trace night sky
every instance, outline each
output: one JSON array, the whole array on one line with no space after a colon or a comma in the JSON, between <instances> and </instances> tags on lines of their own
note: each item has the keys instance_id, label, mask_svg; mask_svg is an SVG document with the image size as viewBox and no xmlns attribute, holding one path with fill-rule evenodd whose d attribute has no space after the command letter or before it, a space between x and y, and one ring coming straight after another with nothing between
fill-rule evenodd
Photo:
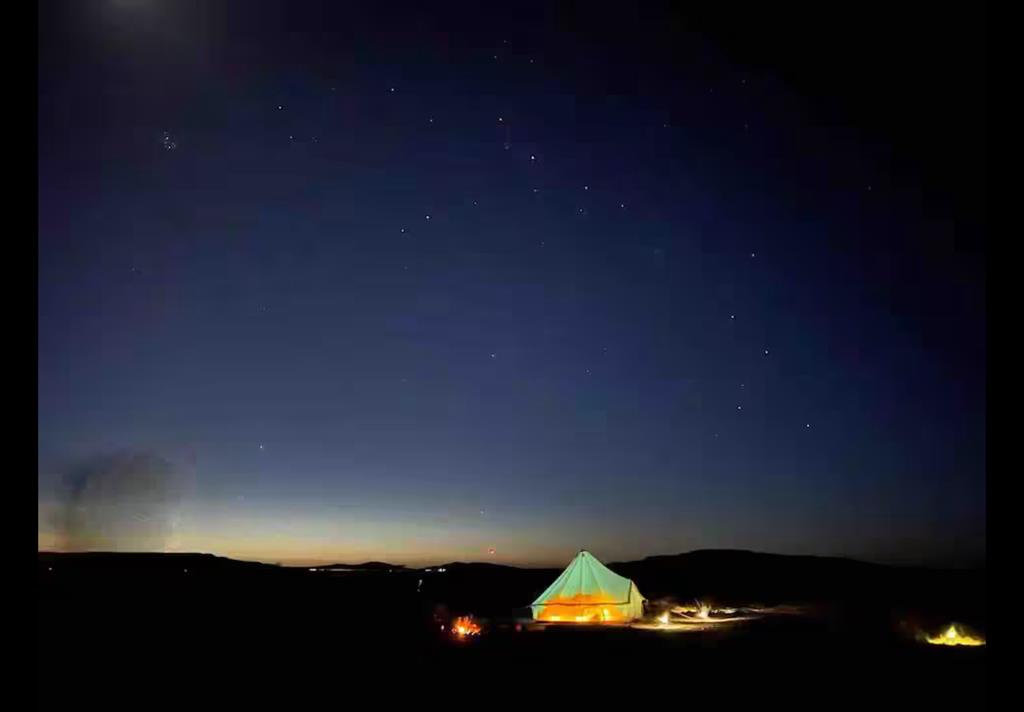
<instances>
[{"instance_id":1,"label":"night sky","mask_svg":"<svg viewBox=\"0 0 1024 712\"><path fill-rule=\"evenodd\" d=\"M985 547L984 69L974 17L900 17L869 3L838 10L721 8L718 15L670 15L660 3L609 8L538 3L439 4L97 1L41 3L39 33L39 548L204 551L242 558L299 563L377 559L416 564L462 559L531 565L564 564L579 547L611 561L708 547L851 556L877 561L965 565L983 560Z\"/></svg>"}]
</instances>

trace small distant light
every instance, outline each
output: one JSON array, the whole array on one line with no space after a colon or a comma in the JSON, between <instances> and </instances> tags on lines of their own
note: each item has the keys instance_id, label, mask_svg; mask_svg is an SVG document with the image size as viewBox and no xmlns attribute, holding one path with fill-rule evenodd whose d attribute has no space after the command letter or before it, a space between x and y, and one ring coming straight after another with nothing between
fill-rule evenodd
<instances>
[{"instance_id":1,"label":"small distant light","mask_svg":"<svg viewBox=\"0 0 1024 712\"><path fill-rule=\"evenodd\" d=\"M764 355L768 355L769 354L769 350L767 349L764 350Z\"/></svg>"},{"instance_id":2,"label":"small distant light","mask_svg":"<svg viewBox=\"0 0 1024 712\"><path fill-rule=\"evenodd\" d=\"M531 161L535 161L536 159L535 155L531 155L530 159Z\"/></svg>"},{"instance_id":3,"label":"small distant light","mask_svg":"<svg viewBox=\"0 0 1024 712\"><path fill-rule=\"evenodd\" d=\"M808 430L811 426L808 422L806 425L805 423L805 428L808 428Z\"/></svg>"},{"instance_id":4,"label":"small distant light","mask_svg":"<svg viewBox=\"0 0 1024 712\"><path fill-rule=\"evenodd\" d=\"M620 203L620 209L624 209L625 207L624 203Z\"/></svg>"},{"instance_id":5,"label":"small distant light","mask_svg":"<svg viewBox=\"0 0 1024 712\"><path fill-rule=\"evenodd\" d=\"M52 572L53 571L53 567L48 567L48 571Z\"/></svg>"},{"instance_id":6,"label":"small distant light","mask_svg":"<svg viewBox=\"0 0 1024 712\"><path fill-rule=\"evenodd\" d=\"M282 105L278 105L278 110L282 110L283 108L283 106Z\"/></svg>"},{"instance_id":7,"label":"small distant light","mask_svg":"<svg viewBox=\"0 0 1024 712\"><path fill-rule=\"evenodd\" d=\"M735 319L735 315L733 314L731 314L730 317L731 320L734 320Z\"/></svg>"},{"instance_id":8,"label":"small distant light","mask_svg":"<svg viewBox=\"0 0 1024 712\"><path fill-rule=\"evenodd\" d=\"M585 185L584 188L585 191L589 191L589 185Z\"/></svg>"},{"instance_id":9,"label":"small distant light","mask_svg":"<svg viewBox=\"0 0 1024 712\"><path fill-rule=\"evenodd\" d=\"M742 410L742 406L741 405L737 405L736 408L738 411Z\"/></svg>"},{"instance_id":10,"label":"small distant light","mask_svg":"<svg viewBox=\"0 0 1024 712\"><path fill-rule=\"evenodd\" d=\"M429 214L425 216L426 221L431 219L431 216Z\"/></svg>"},{"instance_id":11,"label":"small distant light","mask_svg":"<svg viewBox=\"0 0 1024 712\"><path fill-rule=\"evenodd\" d=\"M752 252L750 255L751 258L755 258L756 257L756 253Z\"/></svg>"},{"instance_id":12,"label":"small distant light","mask_svg":"<svg viewBox=\"0 0 1024 712\"><path fill-rule=\"evenodd\" d=\"M395 88L393 87L391 87L390 90L391 93L394 93L395 92Z\"/></svg>"}]
</instances>

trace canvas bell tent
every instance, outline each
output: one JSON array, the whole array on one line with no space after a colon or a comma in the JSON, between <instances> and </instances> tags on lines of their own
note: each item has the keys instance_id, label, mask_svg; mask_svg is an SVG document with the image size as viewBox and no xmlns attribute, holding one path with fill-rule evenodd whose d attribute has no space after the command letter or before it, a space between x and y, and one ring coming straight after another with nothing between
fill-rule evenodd
<instances>
[{"instance_id":1,"label":"canvas bell tent","mask_svg":"<svg viewBox=\"0 0 1024 712\"><path fill-rule=\"evenodd\" d=\"M587 551L580 551L564 571L531 605L533 619L542 621L563 622L626 622L643 617L644 598L633 581L614 573Z\"/></svg>"}]
</instances>

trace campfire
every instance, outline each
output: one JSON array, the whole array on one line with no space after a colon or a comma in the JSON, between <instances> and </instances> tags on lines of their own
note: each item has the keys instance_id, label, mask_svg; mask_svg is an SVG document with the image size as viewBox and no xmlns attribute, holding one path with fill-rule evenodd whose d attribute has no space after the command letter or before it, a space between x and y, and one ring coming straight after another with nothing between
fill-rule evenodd
<instances>
[{"instance_id":1,"label":"campfire","mask_svg":"<svg viewBox=\"0 0 1024 712\"><path fill-rule=\"evenodd\" d=\"M451 629L453 635L459 638L466 638L472 636L478 636L481 632L481 627L475 622L471 616L463 616L455 619L452 624Z\"/></svg>"},{"instance_id":2,"label":"campfire","mask_svg":"<svg viewBox=\"0 0 1024 712\"><path fill-rule=\"evenodd\" d=\"M925 637L927 642L934 645L961 646L980 646L985 645L985 639L973 636L964 632L957 628L956 624L951 624L948 629L938 635Z\"/></svg>"}]
</instances>

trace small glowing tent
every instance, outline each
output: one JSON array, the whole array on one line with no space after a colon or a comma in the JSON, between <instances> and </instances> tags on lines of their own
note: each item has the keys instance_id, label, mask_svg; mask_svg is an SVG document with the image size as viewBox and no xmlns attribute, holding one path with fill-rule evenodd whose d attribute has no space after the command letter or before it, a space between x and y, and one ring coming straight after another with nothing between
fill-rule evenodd
<instances>
[{"instance_id":1,"label":"small glowing tent","mask_svg":"<svg viewBox=\"0 0 1024 712\"><path fill-rule=\"evenodd\" d=\"M531 605L534 620L561 622L626 622L643 617L644 598L633 581L614 573L588 552L581 550L564 571Z\"/></svg>"}]
</instances>

